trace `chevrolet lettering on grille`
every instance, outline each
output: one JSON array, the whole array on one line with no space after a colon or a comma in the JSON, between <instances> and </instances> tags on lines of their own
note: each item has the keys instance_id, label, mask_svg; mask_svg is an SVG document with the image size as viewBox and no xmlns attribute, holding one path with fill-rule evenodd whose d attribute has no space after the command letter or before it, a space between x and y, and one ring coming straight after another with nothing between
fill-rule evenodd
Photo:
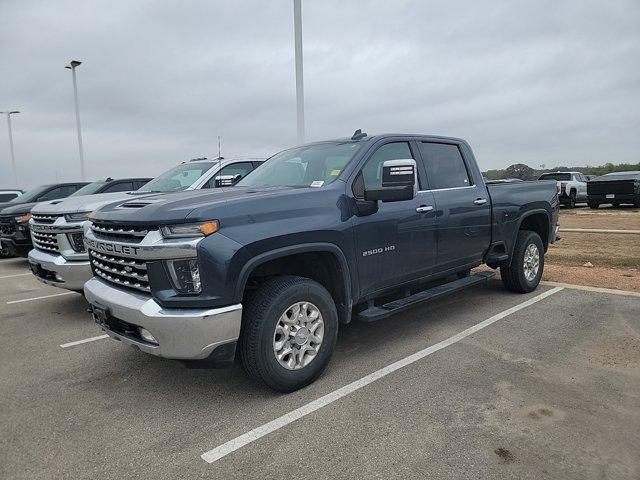
<instances>
[{"instance_id":1,"label":"chevrolet lettering on grille","mask_svg":"<svg viewBox=\"0 0 640 480\"><path fill-rule=\"evenodd\" d=\"M91 249L111 253L117 253L125 255L137 255L139 248L134 246L114 244L107 243L93 240L85 237L85 242Z\"/></svg>"}]
</instances>

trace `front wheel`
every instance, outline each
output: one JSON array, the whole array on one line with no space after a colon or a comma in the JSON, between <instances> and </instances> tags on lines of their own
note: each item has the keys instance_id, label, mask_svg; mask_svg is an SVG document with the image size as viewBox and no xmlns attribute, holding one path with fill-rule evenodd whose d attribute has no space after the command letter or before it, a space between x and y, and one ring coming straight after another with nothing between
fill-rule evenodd
<instances>
[{"instance_id":1,"label":"front wheel","mask_svg":"<svg viewBox=\"0 0 640 480\"><path fill-rule=\"evenodd\" d=\"M504 286L509 290L520 293L527 293L536 289L541 279L544 266L544 247L541 238L536 232L524 230L518 231L518 233L510 265L501 268L501 278Z\"/></svg>"},{"instance_id":2,"label":"front wheel","mask_svg":"<svg viewBox=\"0 0 640 480\"><path fill-rule=\"evenodd\" d=\"M277 391L290 392L304 387L317 379L329 363L336 342L338 327L338 318L335 304L329 292L320 284L310 279L296 276L284 276L269 280L263 284L247 302L243 312L243 323L239 342L242 364L249 375Z\"/></svg>"},{"instance_id":3,"label":"front wheel","mask_svg":"<svg viewBox=\"0 0 640 480\"><path fill-rule=\"evenodd\" d=\"M575 191L571 191L569 196L568 205L569 208L575 208L576 204L576 193Z\"/></svg>"}]
</instances>

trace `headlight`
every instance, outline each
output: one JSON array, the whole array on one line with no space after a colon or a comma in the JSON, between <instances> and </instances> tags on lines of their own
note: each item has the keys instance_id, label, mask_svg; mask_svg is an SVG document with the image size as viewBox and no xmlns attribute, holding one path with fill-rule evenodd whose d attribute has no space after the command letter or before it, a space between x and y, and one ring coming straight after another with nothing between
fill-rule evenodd
<instances>
[{"instance_id":1,"label":"headlight","mask_svg":"<svg viewBox=\"0 0 640 480\"><path fill-rule=\"evenodd\" d=\"M93 212L79 212L77 213L73 213L65 214L65 220L73 222L84 221L88 219L88 216Z\"/></svg>"},{"instance_id":2,"label":"headlight","mask_svg":"<svg viewBox=\"0 0 640 480\"><path fill-rule=\"evenodd\" d=\"M14 220L18 223L28 223L31 218L31 214L29 213L14 217Z\"/></svg>"},{"instance_id":3,"label":"headlight","mask_svg":"<svg viewBox=\"0 0 640 480\"><path fill-rule=\"evenodd\" d=\"M172 281L176 290L181 293L197 294L201 292L201 283L199 269L197 259L193 258L194 259L178 260L171 260L167 262Z\"/></svg>"},{"instance_id":4,"label":"headlight","mask_svg":"<svg viewBox=\"0 0 640 480\"><path fill-rule=\"evenodd\" d=\"M163 237L168 238L177 238L200 237L212 234L219 230L219 223L217 219L212 221L194 224L181 224L164 226L160 229Z\"/></svg>"}]
</instances>

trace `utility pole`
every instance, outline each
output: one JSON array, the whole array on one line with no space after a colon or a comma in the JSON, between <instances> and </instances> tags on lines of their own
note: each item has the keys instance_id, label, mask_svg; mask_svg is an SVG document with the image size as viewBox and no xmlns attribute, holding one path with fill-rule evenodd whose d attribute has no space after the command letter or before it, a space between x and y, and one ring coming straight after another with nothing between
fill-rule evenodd
<instances>
[{"instance_id":1,"label":"utility pole","mask_svg":"<svg viewBox=\"0 0 640 480\"><path fill-rule=\"evenodd\" d=\"M297 126L297 143L300 144L304 143L305 139L304 99L303 80L303 59L302 36L301 1L301 0L294 0L294 25L295 47L295 67L296 89Z\"/></svg>"},{"instance_id":2,"label":"utility pole","mask_svg":"<svg viewBox=\"0 0 640 480\"><path fill-rule=\"evenodd\" d=\"M13 140L12 136L11 119L11 115L21 113L18 111L6 111L1 113L6 114L8 128L9 142L12 167L14 186L16 188L18 187L16 166L15 161Z\"/></svg>"},{"instance_id":3,"label":"utility pole","mask_svg":"<svg viewBox=\"0 0 640 480\"><path fill-rule=\"evenodd\" d=\"M72 60L68 66L65 66L66 69L70 69L72 72L73 86L74 92L75 108L77 128L77 132L79 149L80 160L81 174L81 180L84 181L85 179L85 170L83 148L80 119L79 108L77 85L76 74L76 68L82 63L79 61Z\"/></svg>"}]
</instances>

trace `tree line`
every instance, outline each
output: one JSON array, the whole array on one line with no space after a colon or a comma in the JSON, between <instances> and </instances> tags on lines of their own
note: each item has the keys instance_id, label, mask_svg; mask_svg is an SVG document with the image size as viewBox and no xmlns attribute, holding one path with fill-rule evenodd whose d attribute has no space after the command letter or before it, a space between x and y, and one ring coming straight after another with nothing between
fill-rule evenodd
<instances>
[{"instance_id":1,"label":"tree line","mask_svg":"<svg viewBox=\"0 0 640 480\"><path fill-rule=\"evenodd\" d=\"M492 180L515 178L523 180L534 180L544 173L560 171L576 171L581 172L586 175L602 175L608 173L623 171L640 171L640 163L632 164L625 163L615 165L611 163L606 163L603 165L591 167L570 167L562 166L546 169L534 169L525 164L519 163L510 166L504 169L494 169L483 172L483 176L487 179Z\"/></svg>"}]
</instances>

